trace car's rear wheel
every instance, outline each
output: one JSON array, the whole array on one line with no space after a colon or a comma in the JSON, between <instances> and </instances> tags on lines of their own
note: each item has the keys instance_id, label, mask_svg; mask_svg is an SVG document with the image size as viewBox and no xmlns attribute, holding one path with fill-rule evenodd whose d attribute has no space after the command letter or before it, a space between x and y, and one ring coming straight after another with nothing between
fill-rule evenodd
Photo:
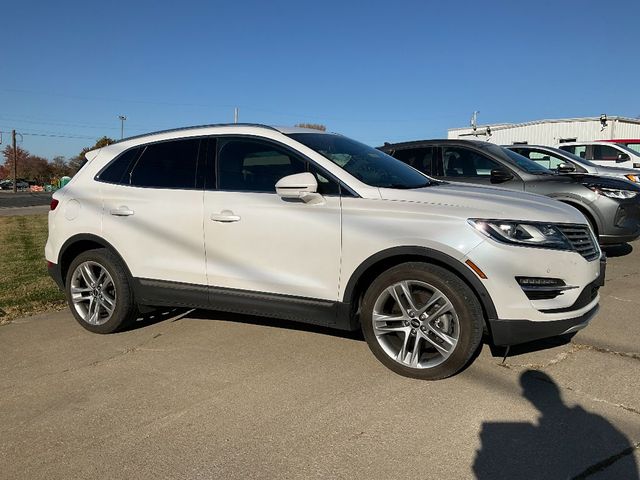
<instances>
[{"instance_id":1,"label":"car's rear wheel","mask_svg":"<svg viewBox=\"0 0 640 480\"><path fill-rule=\"evenodd\" d=\"M431 380L441 379L457 373L468 363L481 342L483 321L481 306L471 289L458 277L444 268L424 263L413 262L399 265L383 273L371 284L364 297L361 310L361 320L364 336L374 355L386 366L395 372L408 377Z\"/></svg>"},{"instance_id":2,"label":"car's rear wheel","mask_svg":"<svg viewBox=\"0 0 640 480\"><path fill-rule=\"evenodd\" d=\"M107 249L95 249L81 253L70 263L65 284L67 297L70 308L77 321L86 329L96 333L111 333L123 328L135 320L138 313L124 265L119 258Z\"/></svg>"}]
</instances>

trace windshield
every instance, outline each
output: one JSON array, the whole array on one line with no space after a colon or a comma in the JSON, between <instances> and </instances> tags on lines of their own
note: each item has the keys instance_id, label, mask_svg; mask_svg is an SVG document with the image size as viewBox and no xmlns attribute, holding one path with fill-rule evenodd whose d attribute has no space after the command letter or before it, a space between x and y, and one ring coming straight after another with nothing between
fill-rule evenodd
<instances>
[{"instance_id":1,"label":"windshield","mask_svg":"<svg viewBox=\"0 0 640 480\"><path fill-rule=\"evenodd\" d=\"M625 142L620 145L622 145L633 151L634 151L635 154L640 154L640 141L636 141L638 142Z\"/></svg>"},{"instance_id":2,"label":"windshield","mask_svg":"<svg viewBox=\"0 0 640 480\"><path fill-rule=\"evenodd\" d=\"M488 148L499 150L503 153L502 158L503 158L512 164L528 173L536 175L546 175L544 174L554 175L554 173L548 169L529 159L517 153L506 148L494 145L492 145Z\"/></svg>"},{"instance_id":3,"label":"windshield","mask_svg":"<svg viewBox=\"0 0 640 480\"><path fill-rule=\"evenodd\" d=\"M413 168L376 149L342 136L333 134L295 133L287 136L301 143L324 156L362 182L373 187L408 189L425 187L436 183L436 182Z\"/></svg>"},{"instance_id":4,"label":"windshield","mask_svg":"<svg viewBox=\"0 0 640 480\"><path fill-rule=\"evenodd\" d=\"M637 156L638 155L638 151L636 151L632 148L630 147L635 144L616 144L620 149L627 152L628 153L633 156ZM638 147L637 145L636 148Z\"/></svg>"}]
</instances>

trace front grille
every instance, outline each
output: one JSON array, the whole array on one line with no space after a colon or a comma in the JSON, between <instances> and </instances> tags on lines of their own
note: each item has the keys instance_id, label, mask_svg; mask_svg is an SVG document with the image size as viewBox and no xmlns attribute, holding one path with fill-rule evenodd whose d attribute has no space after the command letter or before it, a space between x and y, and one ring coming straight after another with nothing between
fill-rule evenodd
<instances>
[{"instance_id":1,"label":"front grille","mask_svg":"<svg viewBox=\"0 0 640 480\"><path fill-rule=\"evenodd\" d=\"M594 238L588 226L574 225L558 225L558 227L568 240L576 251L589 261L597 259L600 255L599 248L594 241Z\"/></svg>"}]
</instances>

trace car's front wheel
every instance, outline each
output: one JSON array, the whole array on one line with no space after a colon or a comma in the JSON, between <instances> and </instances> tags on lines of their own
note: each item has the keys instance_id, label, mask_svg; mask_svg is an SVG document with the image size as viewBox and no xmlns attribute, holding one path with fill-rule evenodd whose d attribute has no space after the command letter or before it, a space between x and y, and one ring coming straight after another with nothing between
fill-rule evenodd
<instances>
[{"instance_id":1,"label":"car's front wheel","mask_svg":"<svg viewBox=\"0 0 640 480\"><path fill-rule=\"evenodd\" d=\"M365 338L374 355L386 366L395 372L408 377L431 380L445 378L458 372L468 363L480 344L483 324L482 310L477 298L464 281L446 269L425 263L412 262L402 264L387 270L373 282L365 294L361 310L361 323Z\"/></svg>"},{"instance_id":2,"label":"car's front wheel","mask_svg":"<svg viewBox=\"0 0 640 480\"><path fill-rule=\"evenodd\" d=\"M125 268L120 259L107 249L95 249L81 253L71 263L67 272L65 287L69 306L76 320L86 329L96 333L111 333L123 328L135 320L138 312Z\"/></svg>"}]
</instances>

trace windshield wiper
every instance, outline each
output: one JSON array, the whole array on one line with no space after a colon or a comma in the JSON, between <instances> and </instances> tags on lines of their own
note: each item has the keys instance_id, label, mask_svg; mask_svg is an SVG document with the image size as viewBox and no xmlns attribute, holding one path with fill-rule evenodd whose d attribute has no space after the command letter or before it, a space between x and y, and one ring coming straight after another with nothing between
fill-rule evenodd
<instances>
[{"instance_id":1,"label":"windshield wiper","mask_svg":"<svg viewBox=\"0 0 640 480\"><path fill-rule=\"evenodd\" d=\"M422 188L434 185L436 183L430 182L425 183L427 184L419 185L414 185L414 186L403 184L392 184L382 187L383 188L404 189L415 189Z\"/></svg>"}]
</instances>

